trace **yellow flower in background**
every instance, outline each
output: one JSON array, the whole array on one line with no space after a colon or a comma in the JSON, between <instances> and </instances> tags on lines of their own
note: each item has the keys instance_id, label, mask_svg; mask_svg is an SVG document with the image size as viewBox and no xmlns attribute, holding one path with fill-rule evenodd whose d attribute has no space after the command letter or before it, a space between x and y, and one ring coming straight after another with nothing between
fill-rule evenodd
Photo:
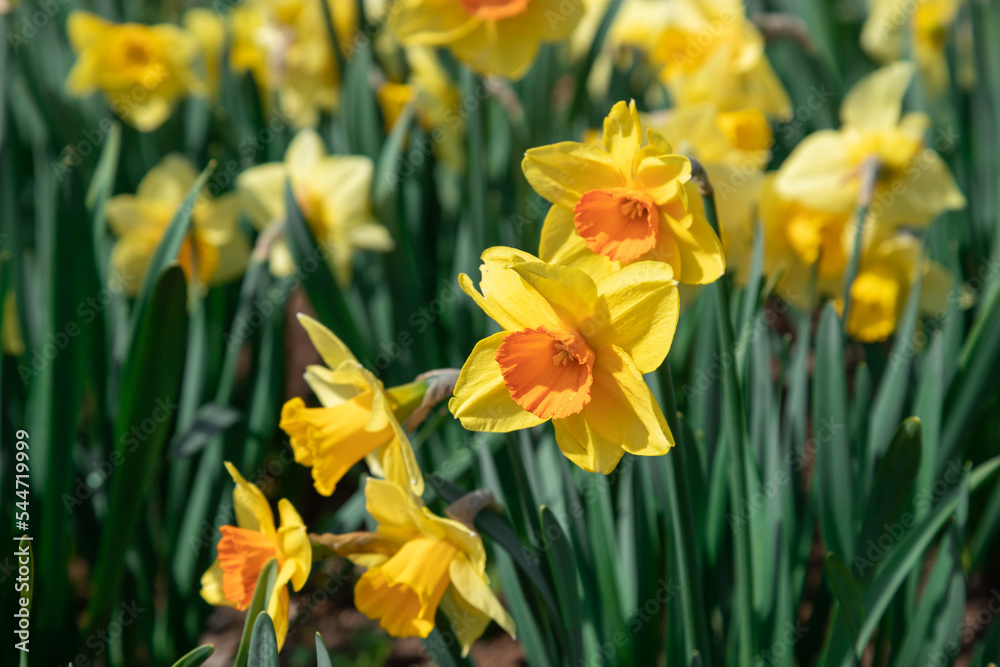
<instances>
[{"instance_id":1,"label":"yellow flower in background","mask_svg":"<svg viewBox=\"0 0 1000 667\"><path fill-rule=\"evenodd\" d=\"M764 273L771 276L781 275L776 285L776 291L782 298L796 306L805 309L813 307L809 297L809 289L814 264L818 263L816 293L820 296L841 296L844 276L853 247L853 216L848 213L831 213L814 209L802 203L781 197L775 190L774 183L776 176L775 172L765 176L759 190L758 209L764 228Z\"/></svg>"},{"instance_id":2,"label":"yellow flower in background","mask_svg":"<svg viewBox=\"0 0 1000 667\"><path fill-rule=\"evenodd\" d=\"M218 95L220 91L221 71L221 60L226 38L226 27L224 21L217 12L204 8L193 8L185 11L182 21L184 26L196 39L200 47L201 57L205 70L205 76L210 94L214 96Z\"/></svg>"},{"instance_id":3,"label":"yellow flower in background","mask_svg":"<svg viewBox=\"0 0 1000 667\"><path fill-rule=\"evenodd\" d=\"M4 297L2 307L3 311L2 320L0 320L0 341L3 353L12 356L19 356L24 354L26 348L17 311L17 302L14 290L9 290Z\"/></svg>"},{"instance_id":4,"label":"yellow flower in background","mask_svg":"<svg viewBox=\"0 0 1000 667\"><path fill-rule=\"evenodd\" d=\"M169 154L140 181L135 195L118 195L110 198L106 206L108 225L117 237L111 256L111 266L125 282L125 290L131 296L138 292L153 256L169 225L198 176L194 167L181 155ZM190 281L196 261L201 284L218 285L238 278L245 269L250 250L249 243L238 227L239 203L235 194L225 194L213 200L204 195L199 198L192 212L191 231L183 241L178 259Z\"/></svg>"},{"instance_id":5,"label":"yellow flower in background","mask_svg":"<svg viewBox=\"0 0 1000 667\"><path fill-rule=\"evenodd\" d=\"M406 48L406 59L411 73L407 83L386 82L379 87L377 96L386 124L387 132L394 126L406 104L415 100L417 119L425 133L431 136L434 152L441 161L454 171L461 171L465 165L464 120L460 112L461 104L461 93L432 49L421 47Z\"/></svg>"},{"instance_id":6,"label":"yellow flower in background","mask_svg":"<svg viewBox=\"0 0 1000 667\"><path fill-rule=\"evenodd\" d=\"M417 494L423 492L423 480L406 434L400 423L422 398L426 385L415 383L385 390L383 385L371 372L364 368L336 335L312 318L299 313L298 318L326 366L312 365L306 369L305 379L324 407L308 408L300 397L292 398L282 408L280 426L288 435L297 462L311 468L315 487L323 495L330 496L341 478L357 463L365 459L373 473L400 484L411 485Z\"/></svg>"},{"instance_id":7,"label":"yellow flower in background","mask_svg":"<svg viewBox=\"0 0 1000 667\"><path fill-rule=\"evenodd\" d=\"M367 512L379 523L376 531L314 536L314 540L329 546L358 565L367 569L355 585L354 600L356 608L370 618L379 620L381 627L394 637L427 637L434 628L436 611L440 608L451 619L464 656L493 619L511 636L515 636L515 623L492 591L486 571L486 556L481 537L474 531L458 521L437 516L425 507L419 497L394 483L368 478L365 490Z\"/></svg>"},{"instance_id":8,"label":"yellow flower in background","mask_svg":"<svg viewBox=\"0 0 1000 667\"><path fill-rule=\"evenodd\" d=\"M73 11L67 21L67 30L71 46L78 57L66 81L67 91L80 98L98 91L103 93L115 113L129 124L144 132L155 130L170 116L178 101L189 94L204 94L204 83L198 79L192 69L199 52L198 43L192 34L176 26L164 24L151 26L130 23L116 24L84 11Z\"/></svg>"},{"instance_id":9,"label":"yellow flower in background","mask_svg":"<svg viewBox=\"0 0 1000 667\"><path fill-rule=\"evenodd\" d=\"M919 65L922 80L930 97L938 97L946 91L949 81L949 72L945 45L953 28L961 4L960 0L873 0L861 34L861 45L868 54L881 63L889 64L905 56L908 44L915 62Z\"/></svg>"},{"instance_id":10,"label":"yellow flower in background","mask_svg":"<svg viewBox=\"0 0 1000 667\"><path fill-rule=\"evenodd\" d=\"M842 126L840 130L822 130L812 134L796 147L781 168L774 186L781 196L801 202L812 208L833 213L850 213L858 204L865 164L874 162L880 169L868 215L871 220L890 227L901 225L926 226L945 211L964 209L965 200L947 166L936 151L925 143L925 135L930 121L925 114L917 112L901 114L903 98L913 76L913 66L909 63L897 63L876 71L860 80L845 97L840 111Z\"/></svg>"},{"instance_id":11,"label":"yellow flower in background","mask_svg":"<svg viewBox=\"0 0 1000 667\"><path fill-rule=\"evenodd\" d=\"M370 193L374 169L373 161L363 156L329 156L320 136L313 129L299 131L286 150L284 162L268 163L250 168L239 176L237 186L251 220L258 229L286 218L285 201L286 182L290 180L296 203L319 245L329 249L328 262L332 272L342 286L349 285L352 273L354 253L359 250L390 251L394 245L388 230L374 219L371 209ZM292 259L283 241L277 241L271 248L271 272L279 276L290 275L294 270Z\"/></svg>"},{"instance_id":12,"label":"yellow flower in background","mask_svg":"<svg viewBox=\"0 0 1000 667\"><path fill-rule=\"evenodd\" d=\"M935 262L921 258L921 240L906 234L885 237L875 236L861 257L857 275L850 288L851 302L846 325L846 332L856 339L865 342L875 342L887 339L894 330L909 297L909 291L922 273L918 310L924 314L939 314L945 312L949 293L954 285L951 276L945 268ZM842 299L837 299L838 310L843 310Z\"/></svg>"},{"instance_id":13,"label":"yellow flower in background","mask_svg":"<svg viewBox=\"0 0 1000 667\"><path fill-rule=\"evenodd\" d=\"M746 17L743 5L739 0L673 0L666 28L659 32L651 60L662 67L661 77L677 107L700 102L713 102L722 111L756 109L769 116L785 117L791 113L790 102L782 84L774 72L764 51L764 40L756 26ZM634 15L641 22L641 11Z\"/></svg>"},{"instance_id":14,"label":"yellow flower in background","mask_svg":"<svg viewBox=\"0 0 1000 667\"><path fill-rule=\"evenodd\" d=\"M463 62L481 74L492 74L518 80L528 71L542 43L559 41L568 38L584 13L584 3L580 0L400 0L399 8L395 11L390 24L398 39L406 46L446 46Z\"/></svg>"},{"instance_id":15,"label":"yellow flower in background","mask_svg":"<svg viewBox=\"0 0 1000 667\"><path fill-rule=\"evenodd\" d=\"M340 75L328 32L326 16L320 3L301 0L250 0L231 11L230 22L233 38L229 64L237 72L250 71L267 105L276 99L280 109L296 127L312 127L317 125L321 113L334 110L339 102ZM357 21L357 10L355 0L327 0L334 19L336 32L342 48L349 48Z\"/></svg>"},{"instance_id":16,"label":"yellow flower in background","mask_svg":"<svg viewBox=\"0 0 1000 667\"><path fill-rule=\"evenodd\" d=\"M754 238L756 198L763 177L761 172L769 161L773 135L770 124L762 112L755 109L721 112L712 103L701 103L646 115L643 119L644 124L666 137L677 138L674 148L678 153L699 161L711 181L727 265L741 283L745 283L750 268Z\"/></svg>"},{"instance_id":17,"label":"yellow flower in background","mask_svg":"<svg viewBox=\"0 0 1000 667\"><path fill-rule=\"evenodd\" d=\"M210 604L244 610L250 605L259 575L270 560L277 560L278 572L266 611L273 621L279 649L283 646L288 627L289 594L287 583L297 592L304 586L312 567L312 550L307 531L298 513L288 500L282 498L278 504L282 527L276 528L271 507L260 489L245 480L231 463L226 462L225 466L236 484L233 494L233 504L237 526L226 525L220 528L221 537L217 545L218 558L201 578L201 597Z\"/></svg>"},{"instance_id":18,"label":"yellow flower in background","mask_svg":"<svg viewBox=\"0 0 1000 667\"><path fill-rule=\"evenodd\" d=\"M586 471L610 473L625 452L646 456L664 455L675 443L664 418L642 376L661 366L670 348L678 317L677 287L669 264L639 261L595 281L587 273L571 267L551 265L513 248L497 247L484 252L479 294L466 274L459 275L460 286L504 330L479 342L464 365L448 408L467 430L505 432L531 427L552 419L558 446L569 459Z\"/></svg>"},{"instance_id":19,"label":"yellow flower in background","mask_svg":"<svg viewBox=\"0 0 1000 667\"><path fill-rule=\"evenodd\" d=\"M642 128L635 103L618 102L605 120L601 145L565 142L527 150L522 166L525 176L536 192L553 203L544 223L539 254L543 260L558 264L575 265L599 277L633 261L654 260L670 264L673 277L683 283L702 284L716 280L726 269L721 243L706 219L698 188L691 180L691 164L687 157L675 153L668 141L656 131L647 131L647 145L643 146Z\"/></svg>"}]
</instances>

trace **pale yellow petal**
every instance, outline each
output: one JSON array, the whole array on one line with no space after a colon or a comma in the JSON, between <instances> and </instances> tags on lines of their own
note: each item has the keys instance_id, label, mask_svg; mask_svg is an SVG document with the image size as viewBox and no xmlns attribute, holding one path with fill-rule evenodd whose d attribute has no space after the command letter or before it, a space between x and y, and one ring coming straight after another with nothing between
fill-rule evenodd
<instances>
[{"instance_id":1,"label":"pale yellow petal","mask_svg":"<svg viewBox=\"0 0 1000 667\"><path fill-rule=\"evenodd\" d=\"M888 130L896 125L900 119L903 99L912 79L915 68L912 63L901 61L882 68L868 75L855 84L845 96L841 108L841 119L843 124L859 130L872 132Z\"/></svg>"},{"instance_id":2,"label":"pale yellow petal","mask_svg":"<svg viewBox=\"0 0 1000 667\"><path fill-rule=\"evenodd\" d=\"M226 461L225 466L236 485L233 492L233 505L238 527L250 530L255 530L273 537L275 533L274 517L268 501L258 487L248 482L243 477L232 463Z\"/></svg>"},{"instance_id":3,"label":"pale yellow petal","mask_svg":"<svg viewBox=\"0 0 1000 667\"><path fill-rule=\"evenodd\" d=\"M512 637L516 637L516 628L513 620L491 589L487 576L472 565L464 553L459 553L452 561L449 569L452 585L465 601L488 617L494 620Z\"/></svg>"},{"instance_id":4,"label":"pale yellow petal","mask_svg":"<svg viewBox=\"0 0 1000 667\"><path fill-rule=\"evenodd\" d=\"M297 316L300 323L306 331L313 345L327 366L332 369L337 369L344 361L357 363L357 360L350 350L333 332L313 318L300 312Z\"/></svg>"},{"instance_id":5,"label":"pale yellow petal","mask_svg":"<svg viewBox=\"0 0 1000 667\"><path fill-rule=\"evenodd\" d=\"M809 135L796 147L778 172L775 182L775 190L783 197L801 202L814 209L837 213L851 210L856 205L858 188L854 166L851 162L847 145L840 133L830 130L822 130Z\"/></svg>"}]
</instances>

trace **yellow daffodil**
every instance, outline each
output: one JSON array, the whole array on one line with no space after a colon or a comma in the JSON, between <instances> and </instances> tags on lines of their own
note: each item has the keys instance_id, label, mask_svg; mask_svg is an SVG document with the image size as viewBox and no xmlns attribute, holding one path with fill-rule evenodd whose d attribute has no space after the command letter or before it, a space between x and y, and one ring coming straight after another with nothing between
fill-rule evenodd
<instances>
[{"instance_id":1,"label":"yellow daffodil","mask_svg":"<svg viewBox=\"0 0 1000 667\"><path fill-rule=\"evenodd\" d=\"M922 275L918 307L920 313L941 314L945 312L948 296L953 284L950 275L944 267L932 261L921 259L921 241L905 233L873 239L869 248L862 254L857 275L850 288L851 302L845 330L855 339L865 342L876 342L888 338L894 330L909 297L909 291L921 273ZM837 299L838 309L843 309L842 299Z\"/></svg>"},{"instance_id":2,"label":"yellow daffodil","mask_svg":"<svg viewBox=\"0 0 1000 667\"><path fill-rule=\"evenodd\" d=\"M328 546L367 570L356 583L354 594L355 607L369 618L378 619L382 628L395 637L427 637L435 626L435 616L439 607L450 619L465 656L492 619L511 636L515 635L515 623L492 591L486 571L486 556L481 537L474 531L458 521L437 516L425 507L418 496L393 483L369 478L365 490L367 512L379 523L376 531L314 536L313 540Z\"/></svg>"},{"instance_id":3,"label":"yellow daffodil","mask_svg":"<svg viewBox=\"0 0 1000 667\"><path fill-rule=\"evenodd\" d=\"M542 42L560 41L568 37L583 15L584 7L582 0L400 0L399 9L395 10L390 24L400 41L407 46L447 46L457 58L481 74L492 74L514 79L520 79L531 66Z\"/></svg>"},{"instance_id":4,"label":"yellow daffodil","mask_svg":"<svg viewBox=\"0 0 1000 667\"><path fill-rule=\"evenodd\" d=\"M270 560L277 560L278 571L271 596L266 610L273 621L279 648L283 645L288 627L289 594L287 584L297 591L303 587L309 575L312 564L312 549L306 528L300 516L288 500L282 499L277 503L282 527L276 528L271 507L260 489L245 480L231 463L225 462L226 467L236 484L233 494L233 504L237 525L221 526L220 531L222 536L217 545L218 558L201 578L201 597L210 604L245 610L251 602L259 575Z\"/></svg>"},{"instance_id":5,"label":"yellow daffodil","mask_svg":"<svg viewBox=\"0 0 1000 667\"><path fill-rule=\"evenodd\" d=\"M197 177L197 172L184 156L172 154L166 157L141 180L135 195L117 195L108 201L106 211L109 226L118 238L111 255L111 266L124 283L126 292L131 295L137 293L156 250L171 221ZM190 281L196 261L199 281L203 284L218 285L232 280L243 274L249 254L249 243L238 227L239 204L235 194L225 194L213 200L204 195L199 198L192 212L191 231L184 239L178 259Z\"/></svg>"},{"instance_id":6,"label":"yellow daffodil","mask_svg":"<svg viewBox=\"0 0 1000 667\"><path fill-rule=\"evenodd\" d=\"M204 8L191 8L184 13L182 22L184 26L196 39L200 47L202 61L205 69L205 76L209 92L214 96L219 95L221 60L226 38L226 27L224 21L216 11Z\"/></svg>"},{"instance_id":7,"label":"yellow daffodil","mask_svg":"<svg viewBox=\"0 0 1000 667\"><path fill-rule=\"evenodd\" d=\"M260 230L272 222L285 220L285 182L290 181L298 207L320 246L328 249L327 258L331 270L341 285L349 285L352 273L354 253L358 250L390 251L394 245L387 229L373 219L370 196L374 167L373 162L365 156L329 156L320 136L313 129L299 131L286 150L284 162L269 163L250 168L239 176L237 185L251 220ZM276 275L289 275L294 269L286 244L280 241L271 246L271 271Z\"/></svg>"},{"instance_id":8,"label":"yellow daffodil","mask_svg":"<svg viewBox=\"0 0 1000 667\"><path fill-rule=\"evenodd\" d=\"M755 109L721 112L710 102L679 107L668 111L649 115L643 119L644 124L666 137L677 138L674 148L679 153L699 161L709 177L713 190L727 266L744 283L750 268L755 226L755 201L762 178L762 171L769 159L773 136L771 127L763 113Z\"/></svg>"},{"instance_id":9,"label":"yellow daffodil","mask_svg":"<svg viewBox=\"0 0 1000 667\"><path fill-rule=\"evenodd\" d=\"M168 118L179 100L189 94L202 94L205 86L194 74L192 67L199 54L198 43L192 34L176 26L164 24L152 26L128 23L116 24L84 11L75 11L68 17L67 30L71 45L78 58L65 83L69 92L80 97L99 91L103 92L114 112L129 124L144 132L155 130Z\"/></svg>"},{"instance_id":10,"label":"yellow daffodil","mask_svg":"<svg viewBox=\"0 0 1000 667\"><path fill-rule=\"evenodd\" d=\"M423 481L409 442L400 423L422 398L426 384L414 383L386 390L381 381L363 367L338 337L314 319L300 313L299 320L326 366L312 365L306 369L305 378L324 407L308 408L300 397L289 400L282 408L280 426L289 436L296 461L311 468L315 487L322 495L331 495L340 479L357 463L365 459L373 473L401 484L410 484L416 493L422 493Z\"/></svg>"},{"instance_id":11,"label":"yellow daffodil","mask_svg":"<svg viewBox=\"0 0 1000 667\"><path fill-rule=\"evenodd\" d=\"M785 300L801 308L811 308L809 289L814 264L818 263L816 292L818 296L839 296L842 291L842 283L853 246L852 216L847 213L831 213L814 209L802 203L781 197L774 188L775 173L770 173L765 178L759 190L758 211L764 227L764 271L769 275L781 275L776 286L777 293Z\"/></svg>"},{"instance_id":12,"label":"yellow daffodil","mask_svg":"<svg viewBox=\"0 0 1000 667\"><path fill-rule=\"evenodd\" d=\"M746 16L741 0L673 0L665 28L660 31L651 58L662 67L661 76L677 106L707 101L716 104L721 111L756 109L770 116L784 117L791 113L790 102L782 84L775 74L764 51L764 40L756 26Z\"/></svg>"},{"instance_id":13,"label":"yellow daffodil","mask_svg":"<svg viewBox=\"0 0 1000 667\"><path fill-rule=\"evenodd\" d=\"M949 81L948 63L945 47L962 2L958 0L921 0L917 3L910 0L873 0L861 34L861 45L868 54L883 64L892 63L905 55L908 41L913 58L919 67L922 79L930 96L937 97L946 91Z\"/></svg>"},{"instance_id":14,"label":"yellow daffodil","mask_svg":"<svg viewBox=\"0 0 1000 667\"><path fill-rule=\"evenodd\" d=\"M679 298L670 265L658 262L636 262L595 281L587 273L572 267L551 265L518 250L496 246L484 252L479 294L466 274L459 275L460 286L504 330L479 342L462 368L449 409L465 428L476 431L505 432L526 428L552 420L558 445L568 458L586 471L609 473L625 452L646 456L666 454L674 440L642 376L660 366L667 355L677 323Z\"/></svg>"},{"instance_id":15,"label":"yellow daffodil","mask_svg":"<svg viewBox=\"0 0 1000 667\"><path fill-rule=\"evenodd\" d=\"M647 130L647 143L644 147L641 123L634 103L617 102L605 120L601 145L565 142L528 150L521 165L528 182L541 195L553 203L546 218L540 242L540 256L548 262L578 266L598 277L637 260L657 260L671 265L673 277L683 283L701 284L715 281L726 269L721 243L707 221L698 189L691 179L691 164L688 158L674 153L670 143L656 131Z\"/></svg>"},{"instance_id":16,"label":"yellow daffodil","mask_svg":"<svg viewBox=\"0 0 1000 667\"><path fill-rule=\"evenodd\" d=\"M422 128L429 136L436 156L453 171L461 171L465 164L464 120L460 112L461 100L459 89L450 78L432 49L420 47L406 48L406 58L411 73L408 83L387 82L378 87L377 96L388 131L394 126L405 105L415 100L417 118Z\"/></svg>"},{"instance_id":17,"label":"yellow daffodil","mask_svg":"<svg viewBox=\"0 0 1000 667\"><path fill-rule=\"evenodd\" d=\"M811 208L832 213L849 213L857 207L866 165L874 164L878 169L878 176L868 212L869 219L890 227L901 225L926 226L945 211L964 209L965 200L945 163L937 152L924 142L929 120L925 114L916 112L901 115L903 97L912 77L914 67L909 63L896 63L870 74L857 83L845 98L840 111L842 126L840 130L821 130L807 137L789 156L775 182L775 188L781 196L801 202Z\"/></svg>"},{"instance_id":18,"label":"yellow daffodil","mask_svg":"<svg viewBox=\"0 0 1000 667\"><path fill-rule=\"evenodd\" d=\"M334 110L339 102L340 75L328 32L326 17L321 3L302 0L249 0L231 12L233 40L230 56L230 66L237 72L250 71L267 104L276 96L281 111L297 127L312 127L318 124L320 112ZM351 48L354 29L357 23L357 4L352 0L327 0L334 19L336 32L342 48Z\"/></svg>"}]
</instances>

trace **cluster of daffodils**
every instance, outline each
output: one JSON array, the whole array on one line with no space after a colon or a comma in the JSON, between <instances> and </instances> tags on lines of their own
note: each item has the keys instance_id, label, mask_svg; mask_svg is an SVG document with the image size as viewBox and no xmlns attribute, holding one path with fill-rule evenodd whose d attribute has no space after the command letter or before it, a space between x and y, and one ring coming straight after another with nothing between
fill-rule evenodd
<instances>
[{"instance_id":1,"label":"cluster of daffodils","mask_svg":"<svg viewBox=\"0 0 1000 667\"><path fill-rule=\"evenodd\" d=\"M434 627L439 608L449 619L465 654L493 620L513 637L516 626L490 586L483 541L471 524L473 517L464 512L463 520L437 516L421 500L424 481L402 422L418 409L429 389L427 380L386 389L332 332L304 315L299 319L324 363L306 368L305 378L322 406L309 409L301 398L292 398L282 409L280 426L289 436L296 462L311 468L315 490L328 497L355 463L365 460L372 475L365 483L366 509L378 525L374 532L310 535L295 509L285 499L278 502L282 526L276 530L269 505L258 487L245 481L231 464L225 464L237 485L232 498L237 526L222 526L217 560L203 576L201 595L208 603L246 609L252 601L258 577L271 560L276 561L277 575L267 609L274 622L280 648L288 631L288 584L299 591L307 580L315 550L332 551L367 569L355 585L355 605L394 637L427 637Z\"/></svg>"},{"instance_id":2,"label":"cluster of daffodils","mask_svg":"<svg viewBox=\"0 0 1000 667\"><path fill-rule=\"evenodd\" d=\"M854 248L859 250L857 274L849 287L850 303L845 330L858 340L869 342L885 340L893 331L913 285L921 278L920 310L925 313L943 312L951 286L950 274L943 267L922 256L918 232L946 211L964 209L965 201L942 157L924 141L930 121L924 113L902 113L903 98L913 76L913 65L898 62L864 77L846 96L841 107L841 129L818 131L801 142L777 172L768 174L760 193L759 210L764 229L765 267L779 278L776 290L784 299L804 307L810 306L809 283L816 274L816 298L833 298L842 310L844 286Z\"/></svg>"}]
</instances>

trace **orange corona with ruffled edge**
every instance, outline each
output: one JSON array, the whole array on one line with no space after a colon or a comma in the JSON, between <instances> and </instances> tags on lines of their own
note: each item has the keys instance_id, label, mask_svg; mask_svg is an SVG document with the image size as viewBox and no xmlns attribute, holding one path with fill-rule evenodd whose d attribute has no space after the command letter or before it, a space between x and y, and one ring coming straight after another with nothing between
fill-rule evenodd
<instances>
[{"instance_id":1,"label":"orange corona with ruffled edge","mask_svg":"<svg viewBox=\"0 0 1000 667\"><path fill-rule=\"evenodd\" d=\"M482 74L498 75L513 79L520 79L530 67L542 43L558 41L568 38L584 13L584 3L580 0L399 0L399 10L393 14L392 25L396 35L405 46L447 46L460 61Z\"/></svg>"},{"instance_id":2,"label":"orange corona with ruffled edge","mask_svg":"<svg viewBox=\"0 0 1000 667\"><path fill-rule=\"evenodd\" d=\"M598 277L614 271L631 262L650 259L670 264L677 281L701 285L715 280L726 270L722 245L706 218L699 191L691 176L691 162L687 157L674 153L670 144L661 134L648 129L645 147L639 116L634 102L617 102L605 120L601 144L566 142L527 150L522 166L526 179L538 193L553 203L544 223L539 254L547 262L577 266Z\"/></svg>"},{"instance_id":3,"label":"orange corona with ruffled edge","mask_svg":"<svg viewBox=\"0 0 1000 667\"><path fill-rule=\"evenodd\" d=\"M658 262L637 262L596 280L579 268L549 264L513 248L495 247L484 252L479 294L466 274L459 275L459 284L504 330L479 342L462 368L449 408L467 430L509 432L552 420L559 448L572 461L586 471L610 473L625 452L648 456L665 454L674 442L660 409L642 378L662 364L671 344L678 317L678 292L670 265Z\"/></svg>"},{"instance_id":4,"label":"orange corona with ruffled edge","mask_svg":"<svg viewBox=\"0 0 1000 667\"><path fill-rule=\"evenodd\" d=\"M301 518L289 501L281 499L278 504L282 527L276 529L271 508L263 493L254 485L246 481L231 463L225 461L225 466L236 484L233 494L233 504L237 526L226 525L220 528L221 538L217 545L218 558L201 578L201 597L210 604L245 610L251 603L260 573L271 559L277 561L278 571L267 609L275 628L279 648L283 645L288 625L289 592L286 584L291 584L294 590L299 591L307 580L312 564L312 550L306 529Z\"/></svg>"}]
</instances>

